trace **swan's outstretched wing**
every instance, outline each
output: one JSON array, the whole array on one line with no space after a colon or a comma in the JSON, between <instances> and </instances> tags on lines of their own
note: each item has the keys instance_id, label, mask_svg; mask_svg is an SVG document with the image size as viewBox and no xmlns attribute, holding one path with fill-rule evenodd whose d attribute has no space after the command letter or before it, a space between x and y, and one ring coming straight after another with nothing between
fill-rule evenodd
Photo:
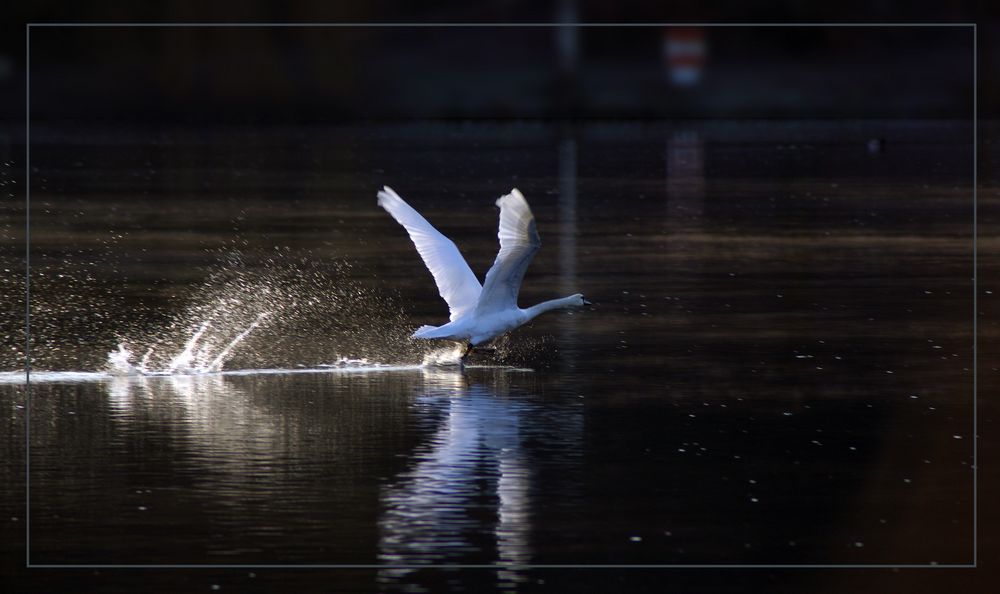
<instances>
[{"instance_id":1,"label":"swan's outstretched wing","mask_svg":"<svg viewBox=\"0 0 1000 594\"><path fill-rule=\"evenodd\" d=\"M453 242L435 229L431 224L391 189L387 186L378 193L378 205L385 209L391 216L405 228L425 264L432 274L440 294L449 306L451 321L476 306L482 289L481 285Z\"/></svg>"},{"instance_id":2,"label":"swan's outstretched wing","mask_svg":"<svg viewBox=\"0 0 1000 594\"><path fill-rule=\"evenodd\" d=\"M517 297L525 272L540 244L534 217L523 195L515 188L508 194L498 199L496 203L500 208L499 232L500 250L493 265L488 272L476 309L477 314L481 315L517 306Z\"/></svg>"}]
</instances>

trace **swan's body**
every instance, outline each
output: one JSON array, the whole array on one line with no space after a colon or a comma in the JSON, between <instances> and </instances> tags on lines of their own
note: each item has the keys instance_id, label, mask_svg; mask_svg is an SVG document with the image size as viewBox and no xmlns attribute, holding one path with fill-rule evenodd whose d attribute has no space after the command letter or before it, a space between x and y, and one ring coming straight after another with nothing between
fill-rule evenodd
<instances>
[{"instance_id":1,"label":"swan's body","mask_svg":"<svg viewBox=\"0 0 1000 594\"><path fill-rule=\"evenodd\" d=\"M522 194L516 188L496 201L500 209L499 236L500 250L482 286L453 242L439 232L390 188L386 186L378 195L378 204L406 229L418 252L435 279L440 294L450 308L450 322L441 326L422 326L412 336L419 339L445 339L466 342L471 346L477 346L520 326L542 313L555 309L583 306L587 303L581 294L547 301L525 309L517 307L517 295L526 270L540 244L533 214Z\"/></svg>"}]
</instances>

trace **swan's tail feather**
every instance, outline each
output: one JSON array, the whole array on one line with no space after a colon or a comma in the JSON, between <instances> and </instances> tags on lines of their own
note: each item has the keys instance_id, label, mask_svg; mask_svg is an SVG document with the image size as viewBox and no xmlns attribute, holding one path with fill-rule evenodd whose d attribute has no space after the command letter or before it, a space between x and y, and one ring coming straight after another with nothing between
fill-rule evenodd
<instances>
[{"instance_id":1,"label":"swan's tail feather","mask_svg":"<svg viewBox=\"0 0 1000 594\"><path fill-rule=\"evenodd\" d=\"M447 338L451 336L451 329L446 327L447 325L438 327L427 325L423 325L415 331L412 335L413 338L422 339L428 339Z\"/></svg>"},{"instance_id":2,"label":"swan's tail feather","mask_svg":"<svg viewBox=\"0 0 1000 594\"><path fill-rule=\"evenodd\" d=\"M437 327L429 325L422 325L411 335L415 338L422 338L424 333L437 329Z\"/></svg>"}]
</instances>

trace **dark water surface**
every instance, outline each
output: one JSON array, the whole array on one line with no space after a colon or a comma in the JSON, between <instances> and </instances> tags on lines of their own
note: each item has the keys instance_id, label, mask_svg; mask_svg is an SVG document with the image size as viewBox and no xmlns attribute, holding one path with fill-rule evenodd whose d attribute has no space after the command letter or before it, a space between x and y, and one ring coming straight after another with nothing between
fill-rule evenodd
<instances>
[{"instance_id":1,"label":"dark water surface","mask_svg":"<svg viewBox=\"0 0 1000 594\"><path fill-rule=\"evenodd\" d=\"M391 565L502 564L497 571L476 574L477 583L516 589L528 579L524 564L956 564L972 560L973 493L971 127L954 122L842 122L546 125L414 124L308 130L39 131L32 153L32 356L35 370L99 371L120 342L139 355L152 346L162 369L202 321L212 319L206 344L216 352L264 311L272 315L233 349L224 369L309 368L346 358L367 361L322 373L66 379L31 383L30 561L41 564L385 564L373 581L381 590L441 589L451 575ZM420 367L430 348L405 339L416 325L446 321L446 309L404 231L375 204L375 191L388 183L458 245L481 277L496 254L495 198L517 185L535 211L543 245L525 279L520 305L580 291L595 305L539 318L466 368ZM3 459L25 456L25 386L8 377L0 387L4 424ZM19 319L5 324L4 371L20 367ZM17 255L23 212L8 204L4 252ZM10 464L2 481L11 501L24 491L23 466ZM6 274L4 297L11 312L23 307L23 281ZM2 518L10 532L24 530L23 504Z\"/></svg>"}]
</instances>

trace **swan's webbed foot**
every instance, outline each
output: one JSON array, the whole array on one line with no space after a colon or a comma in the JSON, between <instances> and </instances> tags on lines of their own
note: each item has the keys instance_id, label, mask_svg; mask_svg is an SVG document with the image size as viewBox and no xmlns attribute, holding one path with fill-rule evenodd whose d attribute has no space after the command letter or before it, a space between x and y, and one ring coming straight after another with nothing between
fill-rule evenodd
<instances>
[{"instance_id":1,"label":"swan's webbed foot","mask_svg":"<svg viewBox=\"0 0 1000 594\"><path fill-rule=\"evenodd\" d=\"M474 348L471 342L466 344L465 349L463 353L460 358L460 364L464 367L466 363L469 356Z\"/></svg>"}]
</instances>

